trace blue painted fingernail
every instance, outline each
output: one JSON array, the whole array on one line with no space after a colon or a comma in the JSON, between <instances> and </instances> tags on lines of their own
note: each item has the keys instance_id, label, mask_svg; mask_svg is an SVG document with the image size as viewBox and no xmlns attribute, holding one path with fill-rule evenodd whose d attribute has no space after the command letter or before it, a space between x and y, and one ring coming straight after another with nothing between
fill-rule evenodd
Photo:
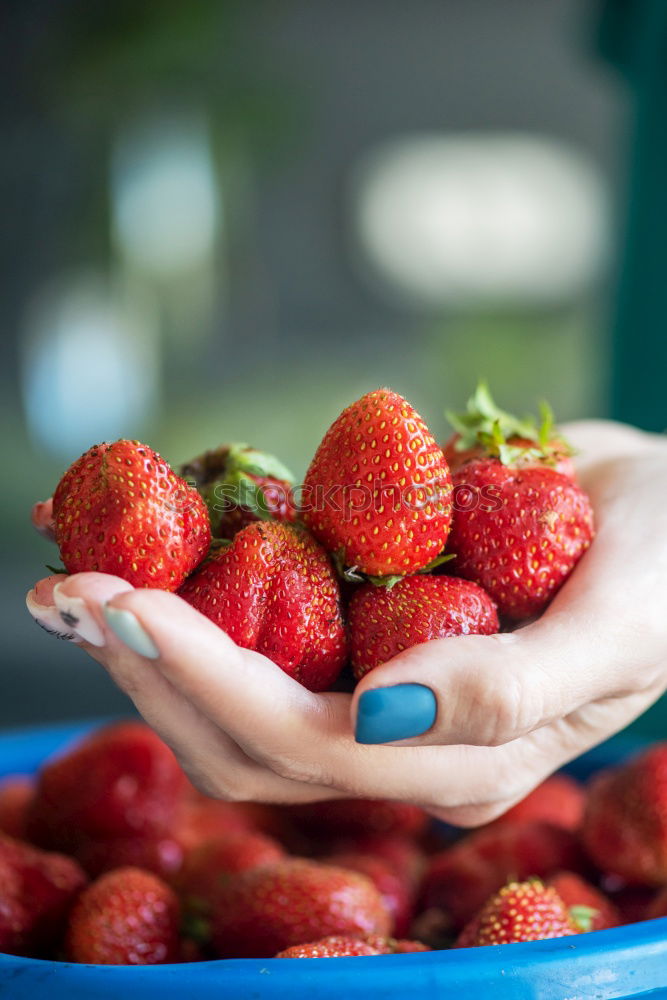
<instances>
[{"instance_id":1,"label":"blue painted fingernail","mask_svg":"<svg viewBox=\"0 0 667 1000\"><path fill-rule=\"evenodd\" d=\"M433 726L437 713L437 703L433 690L423 685L411 683L395 685L391 687L371 689L360 696L358 703L355 738L359 744L380 744L415 737L424 733Z\"/></svg>"},{"instance_id":2,"label":"blue painted fingernail","mask_svg":"<svg viewBox=\"0 0 667 1000\"><path fill-rule=\"evenodd\" d=\"M106 622L114 633L122 642L139 655L151 659L158 659L159 651L153 641L141 625L135 615L130 611L105 605L103 611Z\"/></svg>"}]
</instances>

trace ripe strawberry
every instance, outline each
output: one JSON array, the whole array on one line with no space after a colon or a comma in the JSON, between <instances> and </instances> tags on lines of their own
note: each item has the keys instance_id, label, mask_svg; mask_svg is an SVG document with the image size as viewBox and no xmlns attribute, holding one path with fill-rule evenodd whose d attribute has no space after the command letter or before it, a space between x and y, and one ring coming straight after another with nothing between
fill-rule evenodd
<instances>
[{"instance_id":1,"label":"ripe strawberry","mask_svg":"<svg viewBox=\"0 0 667 1000\"><path fill-rule=\"evenodd\" d=\"M123 722L104 727L96 731L73 749L45 766L39 775L35 796L28 813L27 826L30 839L41 846L71 852L87 841L152 835L167 832L177 816L186 784L184 775L172 752L150 728L139 722Z\"/></svg>"},{"instance_id":2,"label":"ripe strawberry","mask_svg":"<svg viewBox=\"0 0 667 1000\"><path fill-rule=\"evenodd\" d=\"M182 963L188 963L206 961L207 957L201 944L193 939L186 937L182 937L180 943L180 952L178 961Z\"/></svg>"},{"instance_id":3,"label":"ripe strawberry","mask_svg":"<svg viewBox=\"0 0 667 1000\"><path fill-rule=\"evenodd\" d=\"M432 951L431 947L420 941L416 940L388 938L377 935L369 935L364 938L364 941L373 947L381 954L401 954Z\"/></svg>"},{"instance_id":4,"label":"ripe strawberry","mask_svg":"<svg viewBox=\"0 0 667 1000\"><path fill-rule=\"evenodd\" d=\"M86 875L76 861L61 854L46 852L8 836L0 835L0 927L4 926L4 936L14 934L14 947L21 953L40 954L55 946L61 933L63 922L76 898L87 882Z\"/></svg>"},{"instance_id":5,"label":"ripe strawberry","mask_svg":"<svg viewBox=\"0 0 667 1000\"><path fill-rule=\"evenodd\" d=\"M429 822L428 814L416 805L385 800L347 799L337 799L294 806L291 811L294 821L314 836L327 838L363 835L403 834L415 836L423 832Z\"/></svg>"},{"instance_id":6,"label":"ripe strawberry","mask_svg":"<svg viewBox=\"0 0 667 1000\"><path fill-rule=\"evenodd\" d=\"M361 834L336 840L333 845L334 853L352 852L375 856L386 863L405 880L413 890L420 884L426 864L426 854L413 839L401 834Z\"/></svg>"},{"instance_id":7,"label":"ripe strawberry","mask_svg":"<svg viewBox=\"0 0 667 1000\"><path fill-rule=\"evenodd\" d=\"M30 925L30 919L21 901L21 882L14 864L5 858L0 847L0 953L19 955L25 955L28 949L27 936L27 931Z\"/></svg>"},{"instance_id":8,"label":"ripe strawberry","mask_svg":"<svg viewBox=\"0 0 667 1000\"><path fill-rule=\"evenodd\" d=\"M77 860L91 878L96 878L108 871L123 867L135 867L154 873L169 882L182 867L185 853L184 845L174 836L162 834L146 834L133 837L119 837L81 841L74 850Z\"/></svg>"},{"instance_id":9,"label":"ripe strawberry","mask_svg":"<svg viewBox=\"0 0 667 1000\"><path fill-rule=\"evenodd\" d=\"M455 511L448 547L456 556L456 573L480 584L496 602L501 616L520 621L541 612L564 582L591 542L594 534L592 508L586 494L566 476L548 467L513 468L493 459L472 462L454 475Z\"/></svg>"},{"instance_id":10,"label":"ripe strawberry","mask_svg":"<svg viewBox=\"0 0 667 1000\"><path fill-rule=\"evenodd\" d=\"M594 778L589 791L582 829L582 836L585 847L595 864L604 871L618 875L630 883L657 887L667 882L667 741L654 745L634 759L619 768L603 772Z\"/></svg>"},{"instance_id":11,"label":"ripe strawberry","mask_svg":"<svg viewBox=\"0 0 667 1000\"><path fill-rule=\"evenodd\" d=\"M376 956L382 953L369 943L362 940L340 935L332 935L313 942L293 946L277 953L275 958L328 958L362 956Z\"/></svg>"},{"instance_id":12,"label":"ripe strawberry","mask_svg":"<svg viewBox=\"0 0 667 1000\"><path fill-rule=\"evenodd\" d=\"M209 513L213 536L230 540L240 529L256 520L273 520L292 522L296 519L297 513L292 494L294 478L288 469L272 455L258 451L243 443L232 443L204 453L181 467L180 474L186 481L193 482L206 503Z\"/></svg>"},{"instance_id":13,"label":"ripe strawberry","mask_svg":"<svg viewBox=\"0 0 667 1000\"><path fill-rule=\"evenodd\" d=\"M156 452L136 441L121 440L111 444L105 443L92 447L65 472L56 489L53 500L56 540L67 572L100 571L122 577L136 587L148 587L174 591L202 560L208 551L211 535L206 506L197 491L180 478Z\"/></svg>"},{"instance_id":14,"label":"ripe strawberry","mask_svg":"<svg viewBox=\"0 0 667 1000\"><path fill-rule=\"evenodd\" d=\"M263 653L288 674L313 691L326 690L337 677L347 658L347 641L339 604L340 594L335 574L325 551L305 531L274 522L255 522L240 531L229 546L219 551L186 582L179 592L184 599L220 627L240 646Z\"/></svg>"},{"instance_id":15,"label":"ripe strawberry","mask_svg":"<svg viewBox=\"0 0 667 1000\"><path fill-rule=\"evenodd\" d=\"M527 796L496 820L495 824L542 821L573 831L578 829L582 820L586 797L583 789L577 781L565 774L558 773L551 776L538 786Z\"/></svg>"},{"instance_id":16,"label":"ripe strawberry","mask_svg":"<svg viewBox=\"0 0 667 1000\"><path fill-rule=\"evenodd\" d=\"M493 458L504 464L519 468L548 466L574 480L576 475L572 459L573 449L554 427L552 411L545 402L541 405L540 424L532 417L519 418L497 407L486 382L480 381L463 414L448 411L447 418L456 431L442 448L453 476L469 463L481 459Z\"/></svg>"},{"instance_id":17,"label":"ripe strawberry","mask_svg":"<svg viewBox=\"0 0 667 1000\"><path fill-rule=\"evenodd\" d=\"M577 934L581 929L554 888L546 886L538 880L523 882L510 882L489 899L475 918L465 927L456 944L459 948L550 939Z\"/></svg>"},{"instance_id":18,"label":"ripe strawberry","mask_svg":"<svg viewBox=\"0 0 667 1000\"><path fill-rule=\"evenodd\" d=\"M186 855L183 866L174 880L174 884L182 899L188 902L195 901L198 912L208 911L215 903L220 882L228 875L270 865L282 860L285 856L285 851L277 841L259 832L238 832L203 843Z\"/></svg>"},{"instance_id":19,"label":"ripe strawberry","mask_svg":"<svg viewBox=\"0 0 667 1000\"><path fill-rule=\"evenodd\" d=\"M366 584L357 589L350 603L348 613L352 662L356 678L361 679L366 673L412 646L432 640L451 636L473 634L492 634L498 631L499 623L495 604L482 588L469 581L445 576L415 575L402 579L390 588Z\"/></svg>"},{"instance_id":20,"label":"ripe strawberry","mask_svg":"<svg viewBox=\"0 0 667 1000\"><path fill-rule=\"evenodd\" d=\"M490 895L495 892L510 878L524 879L532 876L545 877L561 869L580 870L583 865L579 844L571 832L546 823L494 824L476 831L457 843L432 857L422 885L422 903L425 908L436 907L445 910L455 925L460 927L474 915Z\"/></svg>"},{"instance_id":21,"label":"ripe strawberry","mask_svg":"<svg viewBox=\"0 0 667 1000\"><path fill-rule=\"evenodd\" d=\"M212 944L219 957L267 957L292 946L331 935L362 936L366 934L388 935L391 921L378 891L368 878L353 872L300 859L289 859L265 868L256 868L231 876L220 886L215 910L212 916Z\"/></svg>"},{"instance_id":22,"label":"ripe strawberry","mask_svg":"<svg viewBox=\"0 0 667 1000\"><path fill-rule=\"evenodd\" d=\"M102 876L82 893L70 917L66 945L69 961L110 965L151 965L178 961L180 953L179 940L179 904L174 892L155 875L133 868L121 868Z\"/></svg>"},{"instance_id":23,"label":"ripe strawberry","mask_svg":"<svg viewBox=\"0 0 667 1000\"><path fill-rule=\"evenodd\" d=\"M616 907L607 896L576 873L565 871L561 871L549 877L548 882L558 893L567 906L571 909L585 907L590 910L590 930L596 931L617 926L621 923L620 915Z\"/></svg>"},{"instance_id":24,"label":"ripe strawberry","mask_svg":"<svg viewBox=\"0 0 667 1000\"><path fill-rule=\"evenodd\" d=\"M642 919L649 920L667 916L667 887L663 887L652 899L646 909Z\"/></svg>"},{"instance_id":25,"label":"ripe strawberry","mask_svg":"<svg viewBox=\"0 0 667 1000\"><path fill-rule=\"evenodd\" d=\"M384 904L392 919L391 933L398 938L408 933L414 913L415 893L408 877L402 876L385 861L372 855L350 851L331 854L323 859L324 863L358 872L369 877L380 893Z\"/></svg>"},{"instance_id":26,"label":"ripe strawberry","mask_svg":"<svg viewBox=\"0 0 667 1000\"><path fill-rule=\"evenodd\" d=\"M381 389L366 395L343 411L325 435L307 472L303 490L302 518L316 537L347 566L373 576L407 575L423 568L435 559L444 548L451 522L451 480L444 456L419 414L400 395L387 389Z\"/></svg>"},{"instance_id":27,"label":"ripe strawberry","mask_svg":"<svg viewBox=\"0 0 667 1000\"><path fill-rule=\"evenodd\" d=\"M188 853L209 840L236 834L254 831L256 827L253 817L244 810L244 804L217 800L201 796L199 799L185 802L172 829L172 834Z\"/></svg>"},{"instance_id":28,"label":"ripe strawberry","mask_svg":"<svg viewBox=\"0 0 667 1000\"><path fill-rule=\"evenodd\" d=\"M18 775L8 777L0 781L0 831L13 837L21 839L25 836L26 813L34 795L35 784L33 780L26 776Z\"/></svg>"}]
</instances>

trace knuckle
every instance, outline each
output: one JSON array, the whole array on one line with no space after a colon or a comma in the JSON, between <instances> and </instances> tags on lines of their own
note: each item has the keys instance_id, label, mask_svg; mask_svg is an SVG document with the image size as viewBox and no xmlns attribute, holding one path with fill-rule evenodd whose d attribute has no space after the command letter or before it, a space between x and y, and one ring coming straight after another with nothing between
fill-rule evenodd
<instances>
[{"instance_id":1,"label":"knuckle","mask_svg":"<svg viewBox=\"0 0 667 1000\"><path fill-rule=\"evenodd\" d=\"M253 801L255 794L254 783L245 769L241 768L232 770L227 769L223 771L182 764L183 769L191 782L198 790L208 797L228 802Z\"/></svg>"},{"instance_id":2,"label":"knuckle","mask_svg":"<svg viewBox=\"0 0 667 1000\"><path fill-rule=\"evenodd\" d=\"M323 777L316 762L310 759L305 759L301 757L288 756L280 754L266 761L271 770L280 777L292 781L309 784L324 784Z\"/></svg>"},{"instance_id":3,"label":"knuckle","mask_svg":"<svg viewBox=\"0 0 667 1000\"><path fill-rule=\"evenodd\" d=\"M480 744L491 747L503 745L510 742L531 729L536 724L539 713L534 708L528 687L524 679L511 672L498 673L491 679L488 674L472 681L468 695L472 717L476 720Z\"/></svg>"}]
</instances>

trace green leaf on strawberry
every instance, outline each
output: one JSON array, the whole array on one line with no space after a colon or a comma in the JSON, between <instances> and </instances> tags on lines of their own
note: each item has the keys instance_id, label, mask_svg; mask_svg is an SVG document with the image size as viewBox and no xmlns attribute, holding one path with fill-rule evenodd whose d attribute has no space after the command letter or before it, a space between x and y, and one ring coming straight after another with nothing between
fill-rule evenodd
<instances>
[{"instance_id":1,"label":"green leaf on strawberry","mask_svg":"<svg viewBox=\"0 0 667 1000\"><path fill-rule=\"evenodd\" d=\"M585 933L590 932L593 928L593 922L599 911L592 907L583 905L576 905L569 908L570 917L581 933Z\"/></svg>"},{"instance_id":2,"label":"green leaf on strawberry","mask_svg":"<svg viewBox=\"0 0 667 1000\"><path fill-rule=\"evenodd\" d=\"M530 461L554 464L559 460L574 453L569 444L555 432L553 410L544 400L539 404L540 422L533 415L520 418L498 407L492 397L487 382L481 379L463 414L446 410L446 417L458 435L454 448L456 452L463 452L473 449L480 449L484 456L498 458L502 464L509 466Z\"/></svg>"}]
</instances>

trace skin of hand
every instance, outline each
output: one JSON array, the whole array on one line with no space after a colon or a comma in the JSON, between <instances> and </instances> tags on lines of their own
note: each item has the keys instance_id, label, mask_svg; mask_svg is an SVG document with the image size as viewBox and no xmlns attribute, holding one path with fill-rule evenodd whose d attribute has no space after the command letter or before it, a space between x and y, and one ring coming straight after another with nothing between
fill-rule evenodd
<instances>
[{"instance_id":1,"label":"skin of hand","mask_svg":"<svg viewBox=\"0 0 667 1000\"><path fill-rule=\"evenodd\" d=\"M76 642L108 671L146 720L173 749L191 780L205 793L222 799L288 803L339 797L387 798L417 803L444 820L462 826L476 826L497 817L560 766L629 724L667 690L667 619L665 609L667 565L667 440L608 421L586 421L562 428L581 453L577 475L594 502L597 538L542 617L508 634L448 638L413 647L364 677L353 694L309 692L261 655L236 647L225 633L173 593L134 588L119 578L93 572L42 579L28 596L29 610L44 627ZM358 703L363 693L400 684L423 685L433 692L438 710L433 725L419 736L397 742L369 745L357 742L354 735Z\"/></svg>"}]
</instances>

